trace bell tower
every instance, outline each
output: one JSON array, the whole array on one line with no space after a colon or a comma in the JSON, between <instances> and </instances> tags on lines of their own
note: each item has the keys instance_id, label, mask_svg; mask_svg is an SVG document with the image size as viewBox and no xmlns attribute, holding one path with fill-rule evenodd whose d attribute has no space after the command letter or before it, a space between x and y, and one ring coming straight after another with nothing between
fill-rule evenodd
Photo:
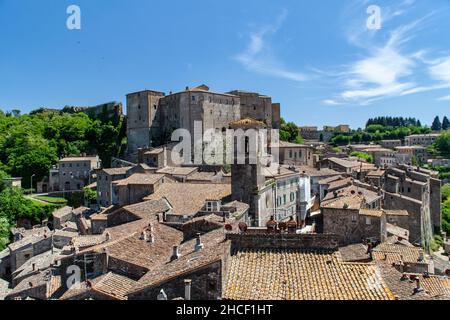
<instances>
[{"instance_id":1,"label":"bell tower","mask_svg":"<svg viewBox=\"0 0 450 320\"><path fill-rule=\"evenodd\" d=\"M265 185L265 178L263 174L262 151L262 146L263 140L259 130L265 128L264 123L251 119L243 119L230 124L230 128L234 129L234 133L232 142L233 146L233 154L231 168L232 200L242 202L249 205L249 215L252 225L259 225L260 197L260 191Z\"/></svg>"}]
</instances>

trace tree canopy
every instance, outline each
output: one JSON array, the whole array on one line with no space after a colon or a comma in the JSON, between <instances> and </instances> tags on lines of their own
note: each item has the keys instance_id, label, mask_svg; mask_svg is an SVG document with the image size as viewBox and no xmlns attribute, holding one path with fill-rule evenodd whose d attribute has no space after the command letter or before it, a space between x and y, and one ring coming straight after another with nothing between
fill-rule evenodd
<instances>
[{"instance_id":1,"label":"tree canopy","mask_svg":"<svg viewBox=\"0 0 450 320\"><path fill-rule=\"evenodd\" d=\"M434 131L440 131L442 129L442 125L440 121L440 118L437 116L436 116L433 121L431 128Z\"/></svg>"},{"instance_id":2,"label":"tree canopy","mask_svg":"<svg viewBox=\"0 0 450 320\"><path fill-rule=\"evenodd\" d=\"M83 113L70 114L55 110L40 109L24 115L0 112L0 169L10 175L21 177L24 185L29 187L31 175L36 174L35 182L41 180L48 172L52 165L56 164L59 158L68 155L77 156L83 153L90 154L98 154L107 167L110 163L111 157L119 155L126 140L125 136L126 128L123 119L116 125L111 123L93 119Z\"/></svg>"}]
</instances>

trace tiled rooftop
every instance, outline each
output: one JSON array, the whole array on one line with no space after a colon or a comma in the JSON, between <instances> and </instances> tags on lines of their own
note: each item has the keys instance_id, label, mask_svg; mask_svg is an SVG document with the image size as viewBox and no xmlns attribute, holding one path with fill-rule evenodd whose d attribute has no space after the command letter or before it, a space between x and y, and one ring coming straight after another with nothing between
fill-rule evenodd
<instances>
[{"instance_id":1,"label":"tiled rooftop","mask_svg":"<svg viewBox=\"0 0 450 320\"><path fill-rule=\"evenodd\" d=\"M389 263L397 263L401 260L406 263L417 263L419 259L419 252L420 248L412 246L407 246L399 244L393 244L385 242L377 246L373 251L373 257L377 260L385 261Z\"/></svg>"},{"instance_id":2,"label":"tiled rooftop","mask_svg":"<svg viewBox=\"0 0 450 320\"><path fill-rule=\"evenodd\" d=\"M110 168L102 169L102 171L109 175L122 175L126 174L127 171L133 168L134 167L122 167L118 168Z\"/></svg>"},{"instance_id":3,"label":"tiled rooftop","mask_svg":"<svg viewBox=\"0 0 450 320\"><path fill-rule=\"evenodd\" d=\"M182 176L186 176L197 171L199 169L196 167L164 167L166 168L159 169L157 172L157 173L162 174L177 175Z\"/></svg>"},{"instance_id":4,"label":"tiled rooftop","mask_svg":"<svg viewBox=\"0 0 450 320\"><path fill-rule=\"evenodd\" d=\"M361 208L363 201L363 197L360 195L356 194L356 195L340 197L334 198L329 200L323 201L321 206L322 208L341 209L345 209L343 208L357 210Z\"/></svg>"},{"instance_id":5,"label":"tiled rooftop","mask_svg":"<svg viewBox=\"0 0 450 320\"><path fill-rule=\"evenodd\" d=\"M126 277L110 272L100 277L93 285L91 290L93 290L111 297L111 298L121 300L125 300L127 299L126 295L130 289L134 286L136 282Z\"/></svg>"},{"instance_id":6,"label":"tiled rooftop","mask_svg":"<svg viewBox=\"0 0 450 320\"><path fill-rule=\"evenodd\" d=\"M52 213L53 217L58 218L60 218L67 215L72 214L73 208L68 206L66 206L62 208L57 210Z\"/></svg>"},{"instance_id":7,"label":"tiled rooftop","mask_svg":"<svg viewBox=\"0 0 450 320\"><path fill-rule=\"evenodd\" d=\"M450 300L450 279L443 277L433 275L427 276L420 274L405 274L406 279L402 279L403 274L391 266L390 263L383 261L378 261L377 264L379 267L382 277L397 299L406 300L428 300L432 299L434 300L439 299L446 300ZM420 281L420 285L425 291L416 294L414 290L417 286L415 281L410 278L417 277Z\"/></svg>"},{"instance_id":8,"label":"tiled rooftop","mask_svg":"<svg viewBox=\"0 0 450 320\"><path fill-rule=\"evenodd\" d=\"M167 203L164 199L158 199L156 200L150 200L141 202L136 204L130 205L123 207L125 211L130 213L139 218L148 218L152 215L168 211L170 208Z\"/></svg>"},{"instance_id":9,"label":"tiled rooftop","mask_svg":"<svg viewBox=\"0 0 450 320\"><path fill-rule=\"evenodd\" d=\"M139 266L149 269L157 264L161 269L161 264L169 260L174 245L178 245L183 239L183 233L175 229L156 222L152 223L153 228L154 244L141 239L141 231L149 224L149 220L140 220L128 224L127 229L120 226L106 230L117 237L124 235L120 240L114 241L110 244L106 246L111 257ZM113 236L113 240L116 238Z\"/></svg>"},{"instance_id":10,"label":"tiled rooftop","mask_svg":"<svg viewBox=\"0 0 450 320\"><path fill-rule=\"evenodd\" d=\"M299 166L295 168L297 168L299 172L305 172L308 176L313 177L318 177L336 175L340 175L341 173L331 169L327 168L318 169L310 166Z\"/></svg>"},{"instance_id":11,"label":"tiled rooftop","mask_svg":"<svg viewBox=\"0 0 450 320\"><path fill-rule=\"evenodd\" d=\"M115 181L114 184L118 186L135 185L150 185L154 184L164 177L166 175L162 174L151 174L139 173L135 173L129 177L121 180Z\"/></svg>"},{"instance_id":12,"label":"tiled rooftop","mask_svg":"<svg viewBox=\"0 0 450 320\"><path fill-rule=\"evenodd\" d=\"M138 291L146 287L154 285L176 277L191 271L221 260L227 253L225 243L224 230L220 228L207 233L201 236L204 247L201 251L197 252L194 249L196 242L195 238L181 244L179 247L180 258L170 262L171 250L169 256L167 256L163 264L153 266L146 275L141 278L133 289L133 291Z\"/></svg>"},{"instance_id":13,"label":"tiled rooftop","mask_svg":"<svg viewBox=\"0 0 450 320\"><path fill-rule=\"evenodd\" d=\"M231 185L227 184L204 184L182 183L169 183L167 184L162 184L158 190L153 194L143 199L146 200L159 200L163 198L167 199L170 204L173 208L171 213L182 215L194 215L202 210L207 200L221 200L230 196L231 194Z\"/></svg>"},{"instance_id":14,"label":"tiled rooftop","mask_svg":"<svg viewBox=\"0 0 450 320\"><path fill-rule=\"evenodd\" d=\"M344 263L339 261L337 252L333 252L281 250L245 250L239 251L231 257L223 299L236 300L346 300L390 300L395 298L382 279L376 266L372 264Z\"/></svg>"}]
</instances>

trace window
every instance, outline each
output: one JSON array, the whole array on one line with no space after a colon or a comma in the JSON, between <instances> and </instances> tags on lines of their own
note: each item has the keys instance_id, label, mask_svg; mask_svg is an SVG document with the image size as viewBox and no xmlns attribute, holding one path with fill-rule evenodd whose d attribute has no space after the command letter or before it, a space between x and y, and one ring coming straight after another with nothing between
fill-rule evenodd
<instances>
[{"instance_id":1,"label":"window","mask_svg":"<svg viewBox=\"0 0 450 320\"><path fill-rule=\"evenodd\" d=\"M283 203L286 204L287 202L287 196L285 195L283 195Z\"/></svg>"},{"instance_id":2,"label":"window","mask_svg":"<svg viewBox=\"0 0 450 320\"><path fill-rule=\"evenodd\" d=\"M366 225L371 225L371 218L370 217L366 217Z\"/></svg>"},{"instance_id":3,"label":"window","mask_svg":"<svg viewBox=\"0 0 450 320\"><path fill-rule=\"evenodd\" d=\"M207 201L206 206L206 211L211 212L218 212L220 206L218 201Z\"/></svg>"},{"instance_id":4,"label":"window","mask_svg":"<svg viewBox=\"0 0 450 320\"><path fill-rule=\"evenodd\" d=\"M192 96L192 101L195 101L195 96Z\"/></svg>"},{"instance_id":5,"label":"window","mask_svg":"<svg viewBox=\"0 0 450 320\"><path fill-rule=\"evenodd\" d=\"M292 150L289 150L289 158L292 158L293 157L293 153Z\"/></svg>"},{"instance_id":6,"label":"window","mask_svg":"<svg viewBox=\"0 0 450 320\"><path fill-rule=\"evenodd\" d=\"M357 222L357 215L356 214L352 214L352 222Z\"/></svg>"}]
</instances>

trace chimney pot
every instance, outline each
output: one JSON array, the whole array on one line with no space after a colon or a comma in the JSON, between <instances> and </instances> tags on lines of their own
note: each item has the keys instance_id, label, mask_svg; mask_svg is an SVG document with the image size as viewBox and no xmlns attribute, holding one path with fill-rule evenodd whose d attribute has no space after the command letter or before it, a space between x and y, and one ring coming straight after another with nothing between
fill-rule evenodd
<instances>
[{"instance_id":1,"label":"chimney pot","mask_svg":"<svg viewBox=\"0 0 450 320\"><path fill-rule=\"evenodd\" d=\"M171 257L171 261L177 260L180 256L178 249L179 249L178 246L173 246L173 253Z\"/></svg>"},{"instance_id":2,"label":"chimney pot","mask_svg":"<svg viewBox=\"0 0 450 320\"><path fill-rule=\"evenodd\" d=\"M198 233L197 232L196 239L195 251L198 252L202 250L204 246L202 242L201 241L201 235L202 234Z\"/></svg>"},{"instance_id":3,"label":"chimney pot","mask_svg":"<svg viewBox=\"0 0 450 320\"><path fill-rule=\"evenodd\" d=\"M36 267L35 263L33 263L32 266L32 271L35 271Z\"/></svg>"},{"instance_id":4,"label":"chimney pot","mask_svg":"<svg viewBox=\"0 0 450 320\"><path fill-rule=\"evenodd\" d=\"M192 281L190 279L186 279L184 280L185 288L185 300L191 300L191 287Z\"/></svg>"}]
</instances>

